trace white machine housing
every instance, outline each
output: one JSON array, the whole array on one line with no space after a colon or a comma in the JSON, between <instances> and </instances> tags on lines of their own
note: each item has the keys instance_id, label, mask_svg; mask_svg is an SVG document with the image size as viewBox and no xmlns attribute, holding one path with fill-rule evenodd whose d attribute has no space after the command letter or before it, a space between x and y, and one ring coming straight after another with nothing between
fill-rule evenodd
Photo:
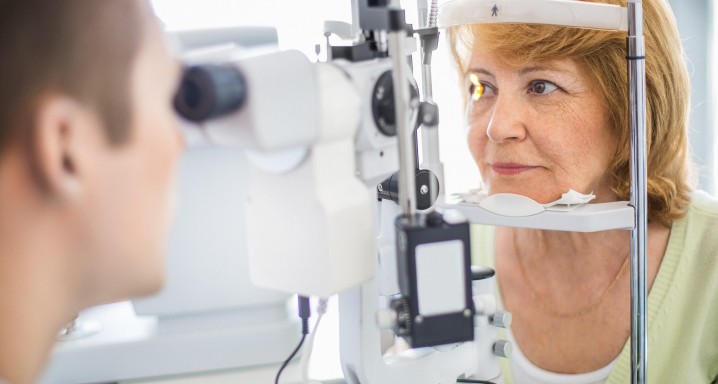
<instances>
[{"instance_id":1,"label":"white machine housing","mask_svg":"<svg viewBox=\"0 0 718 384\"><path fill-rule=\"evenodd\" d=\"M250 258L250 272L254 283L260 286L287 292L325 297L361 283L373 277L374 267L370 256L373 248L371 203L369 191L356 174L354 141L360 124L361 103L356 88L342 70L331 64L314 64L298 51L280 51L230 61L246 79L248 92L246 103L235 113L203 124L202 128L211 144L238 146L247 150L252 164L249 195L246 202L247 241Z\"/></svg>"}]
</instances>

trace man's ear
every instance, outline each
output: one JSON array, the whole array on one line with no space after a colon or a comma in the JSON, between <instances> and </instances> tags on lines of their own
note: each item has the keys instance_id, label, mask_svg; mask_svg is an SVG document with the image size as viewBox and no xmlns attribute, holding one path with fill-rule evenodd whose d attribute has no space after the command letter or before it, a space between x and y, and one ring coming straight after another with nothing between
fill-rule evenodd
<instances>
[{"instance_id":1,"label":"man's ear","mask_svg":"<svg viewBox=\"0 0 718 384\"><path fill-rule=\"evenodd\" d=\"M33 177L48 198L64 200L72 199L81 192L81 169L80 165L83 147L82 142L87 140L89 127L94 121L92 113L73 99L62 95L50 95L41 99L37 106L31 128L30 143L30 152Z\"/></svg>"}]
</instances>

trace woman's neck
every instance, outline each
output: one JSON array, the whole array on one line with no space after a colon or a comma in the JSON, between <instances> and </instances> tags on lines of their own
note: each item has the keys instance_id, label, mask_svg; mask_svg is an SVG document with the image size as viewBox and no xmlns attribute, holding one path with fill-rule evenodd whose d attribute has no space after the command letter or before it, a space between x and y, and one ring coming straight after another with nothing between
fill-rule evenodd
<instances>
[{"instance_id":1,"label":"woman's neck","mask_svg":"<svg viewBox=\"0 0 718 384\"><path fill-rule=\"evenodd\" d=\"M605 231L593 233L579 233L526 229L506 228L499 232L500 240L512 263L524 273L523 284L531 284L535 289L537 294L557 300L566 295L570 296L576 293L577 287L583 287L588 291L605 288L618 275L629 254L630 248L630 231Z\"/></svg>"},{"instance_id":2,"label":"woman's neck","mask_svg":"<svg viewBox=\"0 0 718 384\"><path fill-rule=\"evenodd\" d=\"M584 264L605 263L607 257L623 260L630 250L630 232L623 230L613 230L588 233L526 229L513 229L512 240L516 248L524 254L526 258L555 263L561 263L572 264L577 263ZM600 256L603 260L595 260Z\"/></svg>"}]
</instances>

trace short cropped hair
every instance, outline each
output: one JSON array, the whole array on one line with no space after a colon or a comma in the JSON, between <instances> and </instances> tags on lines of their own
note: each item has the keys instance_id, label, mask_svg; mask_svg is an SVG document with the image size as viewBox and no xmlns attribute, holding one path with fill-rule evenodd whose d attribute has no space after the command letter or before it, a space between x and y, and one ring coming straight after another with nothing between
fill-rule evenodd
<instances>
[{"instance_id":1,"label":"short cropped hair","mask_svg":"<svg viewBox=\"0 0 718 384\"><path fill-rule=\"evenodd\" d=\"M495 55L508 65L517 66L556 59L572 59L578 64L588 82L601 98L617 147L610 170L611 188L619 199L628 200L630 192L630 136L625 32L583 29L543 25L515 24L486 24L452 27L448 32L450 47L460 75L465 78L472 47L479 46ZM684 53L674 17L668 4L663 0L644 0L644 31L646 43L646 85L648 192L648 220L668 226L675 220L684 216L690 201L692 186L691 166L688 155L687 131L689 122L690 92L689 80ZM610 3L626 6L626 0L590 0L594 2Z\"/></svg>"},{"instance_id":2,"label":"short cropped hair","mask_svg":"<svg viewBox=\"0 0 718 384\"><path fill-rule=\"evenodd\" d=\"M130 81L134 60L139 50L143 33L142 15L136 1L121 0L0 0L0 154L14 140L26 131L38 99L47 93L59 93L73 98L96 113L105 128L106 137L110 143L122 143L129 135L129 124L131 116Z\"/></svg>"}]
</instances>

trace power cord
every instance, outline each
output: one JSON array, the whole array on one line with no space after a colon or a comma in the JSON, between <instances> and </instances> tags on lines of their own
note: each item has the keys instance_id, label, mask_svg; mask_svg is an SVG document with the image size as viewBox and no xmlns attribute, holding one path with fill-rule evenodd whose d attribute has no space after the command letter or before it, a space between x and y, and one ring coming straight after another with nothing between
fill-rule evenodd
<instances>
[{"instance_id":1,"label":"power cord","mask_svg":"<svg viewBox=\"0 0 718 384\"><path fill-rule=\"evenodd\" d=\"M308 373L308 369L310 357L312 353L314 342L315 337L321 320L323 316L327 310L328 299L324 298L320 298L319 302L317 306L317 310L318 316L308 340L308 345L304 348L301 363L301 368L303 383L309 383Z\"/></svg>"},{"instance_id":2,"label":"power cord","mask_svg":"<svg viewBox=\"0 0 718 384\"><path fill-rule=\"evenodd\" d=\"M457 383L466 383L485 384L495 384L494 382L482 380L468 379L457 379Z\"/></svg>"},{"instance_id":3,"label":"power cord","mask_svg":"<svg viewBox=\"0 0 718 384\"><path fill-rule=\"evenodd\" d=\"M305 296L298 296L298 308L299 316L302 321L302 335L301 339L296 347L286 360L285 360L277 373L275 380L275 384L279 384L279 380L281 375L283 371L290 362L295 356L299 350L302 346L309 331L309 324L308 320L311 314L310 307L309 298Z\"/></svg>"}]
</instances>

